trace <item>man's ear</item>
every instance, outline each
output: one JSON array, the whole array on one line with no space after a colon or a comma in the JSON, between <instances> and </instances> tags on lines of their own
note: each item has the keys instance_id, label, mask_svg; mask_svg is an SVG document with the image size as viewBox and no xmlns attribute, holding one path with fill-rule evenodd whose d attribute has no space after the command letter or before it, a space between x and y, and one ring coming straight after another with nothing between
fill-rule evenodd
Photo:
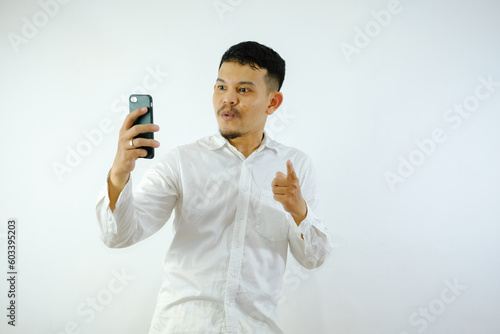
<instances>
[{"instance_id":1,"label":"man's ear","mask_svg":"<svg viewBox=\"0 0 500 334\"><path fill-rule=\"evenodd\" d=\"M281 105L283 101L283 94L280 92L274 92L270 93L271 96L270 103L266 111L266 112L268 115L272 115Z\"/></svg>"}]
</instances>

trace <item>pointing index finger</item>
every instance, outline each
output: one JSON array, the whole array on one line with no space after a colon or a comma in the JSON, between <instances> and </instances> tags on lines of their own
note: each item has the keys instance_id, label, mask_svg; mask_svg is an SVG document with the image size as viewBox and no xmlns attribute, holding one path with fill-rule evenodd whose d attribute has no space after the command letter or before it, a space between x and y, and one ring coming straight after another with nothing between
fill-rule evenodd
<instances>
[{"instance_id":1,"label":"pointing index finger","mask_svg":"<svg viewBox=\"0 0 500 334\"><path fill-rule=\"evenodd\" d=\"M287 166L287 178L290 179L297 179L297 176L293 167L293 165L290 159L288 159L286 164Z\"/></svg>"}]
</instances>

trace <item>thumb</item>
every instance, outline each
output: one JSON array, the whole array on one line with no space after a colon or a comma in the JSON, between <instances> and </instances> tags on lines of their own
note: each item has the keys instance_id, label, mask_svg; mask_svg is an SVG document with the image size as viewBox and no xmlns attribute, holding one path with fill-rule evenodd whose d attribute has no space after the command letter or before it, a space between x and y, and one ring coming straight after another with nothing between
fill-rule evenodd
<instances>
[{"instance_id":1,"label":"thumb","mask_svg":"<svg viewBox=\"0 0 500 334\"><path fill-rule=\"evenodd\" d=\"M287 168L287 178L290 179L298 179L298 178L292 164L291 160L287 160L287 164L286 162Z\"/></svg>"}]
</instances>

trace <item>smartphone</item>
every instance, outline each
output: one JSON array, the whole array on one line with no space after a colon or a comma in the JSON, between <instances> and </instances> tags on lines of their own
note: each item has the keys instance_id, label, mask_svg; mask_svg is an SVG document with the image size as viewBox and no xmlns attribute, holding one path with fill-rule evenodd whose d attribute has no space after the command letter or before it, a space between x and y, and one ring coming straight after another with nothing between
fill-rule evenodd
<instances>
[{"instance_id":1,"label":"smartphone","mask_svg":"<svg viewBox=\"0 0 500 334\"><path fill-rule=\"evenodd\" d=\"M140 124L153 124L153 103L151 95L137 94L132 94L129 98L129 113L139 108L145 107L149 108L148 109L147 113L139 117L134 121L133 125ZM147 154L144 158L148 159L152 159L154 156L154 147L139 147L147 150ZM148 132L146 133L142 133L133 138L141 138L154 139L154 132Z\"/></svg>"}]
</instances>

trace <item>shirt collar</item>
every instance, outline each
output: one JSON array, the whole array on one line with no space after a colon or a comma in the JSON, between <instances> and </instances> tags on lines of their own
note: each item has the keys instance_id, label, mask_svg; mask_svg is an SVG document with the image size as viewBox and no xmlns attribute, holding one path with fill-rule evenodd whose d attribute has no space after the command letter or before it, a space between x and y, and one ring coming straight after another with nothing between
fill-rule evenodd
<instances>
[{"instance_id":1,"label":"shirt collar","mask_svg":"<svg viewBox=\"0 0 500 334\"><path fill-rule=\"evenodd\" d=\"M210 145L209 146L209 150L215 150L221 148L226 145L230 145L229 141L223 137L222 136L219 131L217 133L212 136ZM262 150L265 148L271 149L273 151L277 154L278 154L278 143L271 138L270 137L266 132L264 129L264 137L259 148L256 150Z\"/></svg>"}]
</instances>

